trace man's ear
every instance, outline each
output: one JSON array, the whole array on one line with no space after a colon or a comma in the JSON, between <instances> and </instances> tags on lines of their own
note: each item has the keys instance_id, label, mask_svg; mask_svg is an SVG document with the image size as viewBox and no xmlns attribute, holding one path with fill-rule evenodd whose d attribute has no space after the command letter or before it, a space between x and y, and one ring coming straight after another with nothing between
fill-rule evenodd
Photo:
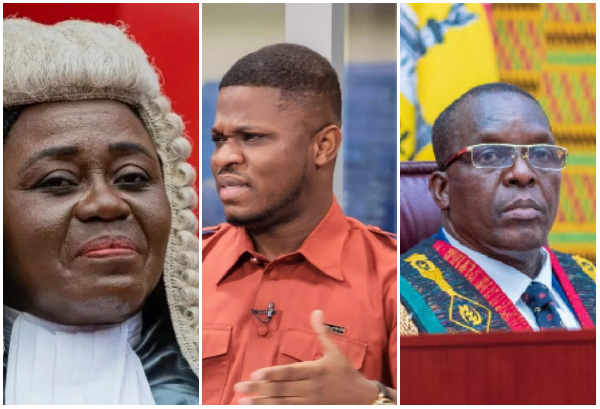
<instances>
[{"instance_id":1,"label":"man's ear","mask_svg":"<svg viewBox=\"0 0 600 409\"><path fill-rule=\"evenodd\" d=\"M449 185L448 176L446 172L437 170L433 172L430 176L429 181L429 190L432 197L437 206L443 211L448 210L449 208Z\"/></svg>"},{"instance_id":2,"label":"man's ear","mask_svg":"<svg viewBox=\"0 0 600 409\"><path fill-rule=\"evenodd\" d=\"M318 167L322 167L335 160L342 141L342 137L340 127L334 124L332 124L325 127L314 136L312 141L314 152L315 163Z\"/></svg>"}]
</instances>

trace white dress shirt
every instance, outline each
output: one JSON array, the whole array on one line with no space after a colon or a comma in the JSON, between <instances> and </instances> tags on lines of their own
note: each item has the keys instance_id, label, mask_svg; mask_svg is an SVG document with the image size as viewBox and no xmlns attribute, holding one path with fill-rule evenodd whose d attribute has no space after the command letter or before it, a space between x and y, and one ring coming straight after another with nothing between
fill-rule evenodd
<instances>
[{"instance_id":1,"label":"white dress shirt","mask_svg":"<svg viewBox=\"0 0 600 409\"><path fill-rule=\"evenodd\" d=\"M544 284L549 290L551 299L555 300L555 305L558 313L566 328L572 330L581 329L580 324L566 303L553 286L551 261L548 252L543 248L540 249L543 259L542 266L536 278L532 279L513 267L475 251L465 246L448 233L444 228L442 230L450 244L462 252L470 258L485 271L488 276L494 281L513 303L532 328L537 331L539 329L533 312L521 298L522 294L526 291L527 287L534 281Z\"/></svg>"}]
</instances>

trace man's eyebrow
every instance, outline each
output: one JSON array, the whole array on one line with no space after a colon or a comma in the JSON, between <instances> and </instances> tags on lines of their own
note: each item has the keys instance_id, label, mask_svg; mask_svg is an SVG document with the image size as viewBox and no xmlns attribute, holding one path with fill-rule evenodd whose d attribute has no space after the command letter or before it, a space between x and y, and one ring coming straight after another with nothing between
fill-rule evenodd
<instances>
[{"instance_id":1,"label":"man's eyebrow","mask_svg":"<svg viewBox=\"0 0 600 409\"><path fill-rule=\"evenodd\" d=\"M237 134L241 134L245 132L256 130L258 127L250 125L245 125L243 126L239 126L233 129L229 134L235 135ZM224 135L222 132L215 127L214 126L211 130L211 134L214 135Z\"/></svg>"},{"instance_id":2,"label":"man's eyebrow","mask_svg":"<svg viewBox=\"0 0 600 409\"><path fill-rule=\"evenodd\" d=\"M148 157L153 160L156 160L156 156L153 155L150 151L140 144L131 142L118 142L109 145L109 152L114 153L120 154L135 153L140 153Z\"/></svg>"},{"instance_id":3,"label":"man's eyebrow","mask_svg":"<svg viewBox=\"0 0 600 409\"><path fill-rule=\"evenodd\" d=\"M45 158L58 158L71 157L77 155L80 151L78 147L72 146L60 146L58 147L52 147L44 149L38 152L26 160L20 168L19 173L20 175L37 162Z\"/></svg>"}]
</instances>

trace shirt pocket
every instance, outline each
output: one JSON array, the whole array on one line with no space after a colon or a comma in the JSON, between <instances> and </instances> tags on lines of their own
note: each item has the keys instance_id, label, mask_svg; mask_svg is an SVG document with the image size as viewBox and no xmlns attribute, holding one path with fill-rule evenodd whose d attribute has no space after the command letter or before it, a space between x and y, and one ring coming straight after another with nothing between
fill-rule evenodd
<instances>
[{"instance_id":1,"label":"shirt pocket","mask_svg":"<svg viewBox=\"0 0 600 409\"><path fill-rule=\"evenodd\" d=\"M230 326L212 325L207 325L202 327L202 404L219 404L221 399L227 378L230 363L227 355L229 350L232 329Z\"/></svg>"},{"instance_id":2,"label":"shirt pocket","mask_svg":"<svg viewBox=\"0 0 600 409\"><path fill-rule=\"evenodd\" d=\"M316 335L311 329L288 327L285 332L282 339L278 359L278 365L283 365L296 362L313 361L322 358L323 349ZM360 370L364 362L367 350L367 344L347 337L329 333L329 337L336 343L340 350L350 362L354 368Z\"/></svg>"}]
</instances>

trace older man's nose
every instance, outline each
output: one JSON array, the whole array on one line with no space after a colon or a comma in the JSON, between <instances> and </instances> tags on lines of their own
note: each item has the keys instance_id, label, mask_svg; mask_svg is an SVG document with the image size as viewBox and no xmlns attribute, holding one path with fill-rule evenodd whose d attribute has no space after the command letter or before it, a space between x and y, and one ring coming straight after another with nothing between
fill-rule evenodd
<instances>
[{"instance_id":1,"label":"older man's nose","mask_svg":"<svg viewBox=\"0 0 600 409\"><path fill-rule=\"evenodd\" d=\"M95 181L88 189L84 198L78 204L75 212L77 217L83 221L109 221L126 218L130 215L131 211L129 204L120 197L118 189L111 185L109 181Z\"/></svg>"},{"instance_id":2,"label":"older man's nose","mask_svg":"<svg viewBox=\"0 0 600 409\"><path fill-rule=\"evenodd\" d=\"M515 160L512 166L508 170L506 177L507 183L511 185L526 186L531 186L535 184L537 180L537 176L531 165L526 157L524 153L519 152L516 156Z\"/></svg>"},{"instance_id":3,"label":"older man's nose","mask_svg":"<svg viewBox=\"0 0 600 409\"><path fill-rule=\"evenodd\" d=\"M234 140L233 138L229 138L216 148L212 156L212 161L215 166L219 169L227 168L233 164L240 164L244 162L244 156L238 141Z\"/></svg>"}]
</instances>

